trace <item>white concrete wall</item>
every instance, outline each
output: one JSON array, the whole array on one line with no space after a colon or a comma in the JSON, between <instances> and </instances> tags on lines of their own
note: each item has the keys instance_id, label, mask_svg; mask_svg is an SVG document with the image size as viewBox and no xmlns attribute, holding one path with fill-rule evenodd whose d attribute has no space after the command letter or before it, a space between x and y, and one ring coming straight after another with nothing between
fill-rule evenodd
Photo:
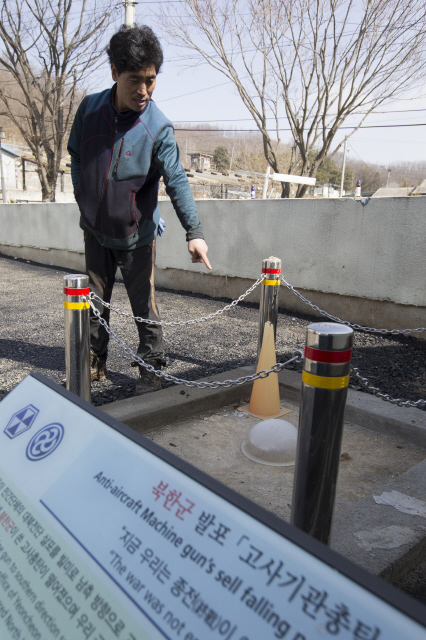
<instances>
[{"instance_id":1,"label":"white concrete wall","mask_svg":"<svg viewBox=\"0 0 426 640\"><path fill-rule=\"evenodd\" d=\"M36 261L45 264L66 267L71 269L84 270L84 258L83 233L79 226L79 212L76 204L45 203L31 203L27 204L0 204L0 253Z\"/></svg>"},{"instance_id":2,"label":"white concrete wall","mask_svg":"<svg viewBox=\"0 0 426 640\"><path fill-rule=\"evenodd\" d=\"M19 201L25 203L42 202L42 194L41 190L28 190L6 188L8 203L14 203ZM62 192L58 187L55 195L56 203L75 203L75 198L73 192Z\"/></svg>"},{"instance_id":3,"label":"white concrete wall","mask_svg":"<svg viewBox=\"0 0 426 640\"><path fill-rule=\"evenodd\" d=\"M79 227L79 212L76 204L43 203L32 203L30 204L8 204L0 206L0 244L18 247L26 247L39 248L43 250L54 249L83 252L83 233Z\"/></svg>"},{"instance_id":4,"label":"white concrete wall","mask_svg":"<svg viewBox=\"0 0 426 640\"><path fill-rule=\"evenodd\" d=\"M161 214L167 225L165 233L157 242L157 283L167 287L205 293L220 297L238 297L260 274L263 259L273 255L282 260L282 272L287 281L304 292L313 302L344 319L377 327L398 328L425 326L426 295L425 278L426 254L423 246L426 235L426 197L374 199L365 206L351 199L311 200L289 200L199 201L197 205L208 245L213 271L209 274L203 265L192 265L186 248L185 235L169 202L160 202ZM0 252L80 270L84 268L82 232L78 225L78 206L71 204L0 205ZM283 291L279 300L288 308L310 312L291 292Z\"/></svg>"},{"instance_id":5,"label":"white concrete wall","mask_svg":"<svg viewBox=\"0 0 426 640\"><path fill-rule=\"evenodd\" d=\"M282 271L287 281L299 288L379 300L390 300L400 304L426 306L425 268L426 258L424 243L426 236L426 197L371 200L366 206L351 199L320 200L228 201L215 200L197 203L215 275L257 279L263 259L273 255L282 259ZM189 259L178 244L178 237L183 235L170 203L161 203L161 213L168 226L164 235L158 242L158 265L163 268L173 267L190 271L199 271L199 267L191 266Z\"/></svg>"}]
</instances>

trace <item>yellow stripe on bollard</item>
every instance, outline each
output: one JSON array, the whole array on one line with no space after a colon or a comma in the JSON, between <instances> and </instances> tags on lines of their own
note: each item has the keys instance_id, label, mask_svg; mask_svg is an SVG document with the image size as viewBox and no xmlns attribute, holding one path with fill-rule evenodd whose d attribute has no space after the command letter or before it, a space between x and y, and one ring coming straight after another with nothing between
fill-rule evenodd
<instances>
[{"instance_id":1,"label":"yellow stripe on bollard","mask_svg":"<svg viewBox=\"0 0 426 640\"><path fill-rule=\"evenodd\" d=\"M90 304L87 302L78 303L68 302L64 302L64 308L77 310L78 309L85 309L90 308Z\"/></svg>"},{"instance_id":2,"label":"yellow stripe on bollard","mask_svg":"<svg viewBox=\"0 0 426 640\"><path fill-rule=\"evenodd\" d=\"M262 284L267 285L278 285L280 284L280 280L264 280L263 279Z\"/></svg>"},{"instance_id":3,"label":"yellow stripe on bollard","mask_svg":"<svg viewBox=\"0 0 426 640\"><path fill-rule=\"evenodd\" d=\"M327 389L342 389L348 386L349 382L349 375L341 377L328 377L311 374L305 371L302 371L302 382L309 385L313 387Z\"/></svg>"}]
</instances>

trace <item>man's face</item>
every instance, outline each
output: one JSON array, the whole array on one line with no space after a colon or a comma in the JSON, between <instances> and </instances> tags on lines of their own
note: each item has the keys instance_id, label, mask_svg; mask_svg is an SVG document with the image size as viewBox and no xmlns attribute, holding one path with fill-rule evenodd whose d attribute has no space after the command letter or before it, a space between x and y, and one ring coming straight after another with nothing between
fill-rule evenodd
<instances>
[{"instance_id":1,"label":"man's face","mask_svg":"<svg viewBox=\"0 0 426 640\"><path fill-rule=\"evenodd\" d=\"M118 112L131 110L139 112L143 110L148 103L156 86L156 73L154 65L147 66L137 71L125 71L119 74L114 64L112 64L111 68L113 80L117 82L117 88L114 103L115 108Z\"/></svg>"}]
</instances>

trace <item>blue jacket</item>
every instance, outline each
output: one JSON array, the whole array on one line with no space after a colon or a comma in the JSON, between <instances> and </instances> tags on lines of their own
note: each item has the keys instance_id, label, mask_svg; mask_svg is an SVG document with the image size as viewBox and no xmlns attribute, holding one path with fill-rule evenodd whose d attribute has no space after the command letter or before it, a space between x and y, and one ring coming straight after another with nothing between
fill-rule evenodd
<instances>
[{"instance_id":1,"label":"blue jacket","mask_svg":"<svg viewBox=\"0 0 426 640\"><path fill-rule=\"evenodd\" d=\"M159 220L158 195L159 180L162 175L169 196L180 221L186 232L187 240L204 237L187 177L181 164L179 150L174 136L173 125L151 100L142 112L129 111L117 113L113 107L112 98L115 87L84 98L77 111L67 146L71 157L71 172L75 195L81 213L80 226L97 237L100 243L108 248L131 249L149 244L156 237Z\"/></svg>"}]
</instances>

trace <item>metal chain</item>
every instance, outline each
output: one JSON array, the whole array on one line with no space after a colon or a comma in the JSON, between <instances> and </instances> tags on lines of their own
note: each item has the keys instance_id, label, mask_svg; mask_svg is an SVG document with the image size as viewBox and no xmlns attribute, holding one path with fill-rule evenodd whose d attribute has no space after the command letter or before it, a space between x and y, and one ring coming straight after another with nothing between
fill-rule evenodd
<instances>
[{"instance_id":1,"label":"metal chain","mask_svg":"<svg viewBox=\"0 0 426 640\"><path fill-rule=\"evenodd\" d=\"M106 321L101 317L99 312L90 300L91 308L107 332L124 351L127 355L131 356L136 363L142 366L148 371L165 380L176 384L185 385L189 387L206 388L230 387L236 385L241 385L261 378L265 378L271 373L277 373L292 362L301 362L303 358L303 351L296 350L294 357L283 363L277 363L268 370L261 370L254 374L245 376L232 380L205 382L190 381L178 378L169 374L167 374L160 370L156 370L153 366L147 363L139 356L133 352L130 348L125 346L124 342L120 339L108 325Z\"/></svg>"},{"instance_id":2,"label":"metal chain","mask_svg":"<svg viewBox=\"0 0 426 640\"><path fill-rule=\"evenodd\" d=\"M314 310L318 312L322 315L338 323L346 325L358 330L375 333L396 335L401 334L420 333L426 331L426 327L422 327L414 329L405 329L401 330L395 329L390 330L388 329L378 329L364 326L357 324L353 324L348 321L342 320L336 316L334 316L321 309L306 298L290 284L285 279L281 274L281 280L288 289L292 291L295 295Z\"/></svg>"},{"instance_id":3,"label":"metal chain","mask_svg":"<svg viewBox=\"0 0 426 640\"><path fill-rule=\"evenodd\" d=\"M256 373L233 380L206 382L200 382L184 380L158 370L144 361L141 357L134 353L114 332L100 315L92 300L96 300L106 307L122 316L130 318L138 322L169 326L178 326L194 324L208 320L220 315L234 307L252 292L262 281L267 276L263 275L241 296L223 308L206 316L186 321L174 321L170 322L149 320L138 317L114 307L92 292L87 296L82 296L83 299L89 302L93 312L107 332L122 349L128 355L139 365L143 366L146 370L167 381L191 387L204 388L230 387L236 385L240 385L266 377L271 373L277 373L293 362L300 363L303 359L303 351L295 350L296 356L283 363L277 363L269 370L262 370ZM351 327L358 330L384 334L405 334L426 331L426 328L395 330L370 328L344 321L326 312L315 305L306 298L281 276L281 280L288 289L314 310L334 321ZM426 404L426 400L408 401L392 398L369 383L368 379L362 376L357 368L352 365L350 370L363 386L368 390L385 401L404 407L419 407Z\"/></svg>"},{"instance_id":4,"label":"metal chain","mask_svg":"<svg viewBox=\"0 0 426 640\"><path fill-rule=\"evenodd\" d=\"M367 378L363 377L360 373L357 367L351 365L351 371L354 375L366 389L373 392L374 395L384 400L402 407L413 407L418 408L426 404L426 400L421 399L416 401L404 401L400 399L391 398L390 395L382 392L376 387L372 386L369 382Z\"/></svg>"},{"instance_id":5,"label":"metal chain","mask_svg":"<svg viewBox=\"0 0 426 640\"><path fill-rule=\"evenodd\" d=\"M88 300L93 308L92 300L96 300L105 307L118 314L141 323L148 323L153 325L172 326L178 326L189 325L213 319L217 316L221 315L226 311L228 311L243 300L259 285L266 276L263 273L254 284L243 294L237 299L233 301L222 309L220 309L206 316L185 321L172 321L168 322L159 320L159 321L133 316L131 313L123 311L113 306L109 303L104 302L99 296L92 292L87 296L82 297L87 301Z\"/></svg>"}]
</instances>

